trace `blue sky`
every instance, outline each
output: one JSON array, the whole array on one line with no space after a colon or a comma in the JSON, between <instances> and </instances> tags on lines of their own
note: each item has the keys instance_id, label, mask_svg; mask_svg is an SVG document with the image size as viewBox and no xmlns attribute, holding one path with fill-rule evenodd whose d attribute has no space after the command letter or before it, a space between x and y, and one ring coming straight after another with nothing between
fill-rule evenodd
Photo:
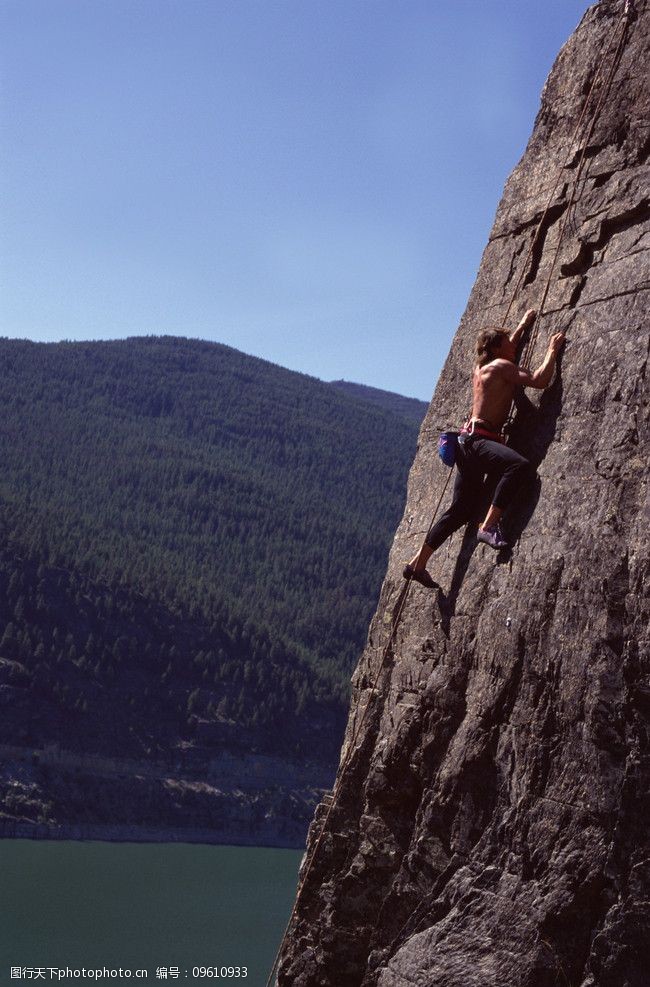
<instances>
[{"instance_id":1,"label":"blue sky","mask_svg":"<svg viewBox=\"0 0 650 987\"><path fill-rule=\"evenodd\" d=\"M590 4L583 0L230 0L0 0L0 145L3 161L0 191L0 335L41 340L118 338L153 333L212 339L323 379L345 378L429 400L474 280L504 182L523 152L539 105L541 87L559 50Z\"/></svg>"}]
</instances>

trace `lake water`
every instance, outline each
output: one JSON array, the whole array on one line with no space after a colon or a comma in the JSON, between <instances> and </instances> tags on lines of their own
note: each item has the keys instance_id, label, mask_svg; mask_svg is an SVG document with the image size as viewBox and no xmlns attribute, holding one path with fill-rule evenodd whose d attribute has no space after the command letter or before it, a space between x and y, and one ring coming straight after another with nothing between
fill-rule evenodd
<instances>
[{"instance_id":1,"label":"lake water","mask_svg":"<svg viewBox=\"0 0 650 987\"><path fill-rule=\"evenodd\" d=\"M142 982L135 971L146 970L149 983L170 983L264 986L293 904L302 851L188 844L152 844L16 840L0 840L0 987L16 985L29 977L29 969L45 968L45 979L32 972L31 978L44 983L77 984ZM105 975L100 979L52 975L48 969L131 970L131 977ZM19 979L10 968L26 968ZM200 968L211 968L210 976Z\"/></svg>"}]
</instances>

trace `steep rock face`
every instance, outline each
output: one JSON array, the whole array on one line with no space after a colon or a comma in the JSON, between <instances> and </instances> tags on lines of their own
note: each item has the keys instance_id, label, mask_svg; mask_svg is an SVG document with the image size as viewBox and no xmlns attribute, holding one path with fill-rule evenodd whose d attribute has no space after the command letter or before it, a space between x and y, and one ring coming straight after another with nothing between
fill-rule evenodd
<instances>
[{"instance_id":1,"label":"steep rock face","mask_svg":"<svg viewBox=\"0 0 650 987\"><path fill-rule=\"evenodd\" d=\"M419 548L447 475L435 451L438 428L460 423L468 409L473 342L482 325L501 323L593 78L620 23L623 2L605 0L590 9L554 65L527 151L508 181L477 279L424 424L410 478L406 511L394 541L377 614L355 676L352 707L333 809L322 803L312 826L296 915L280 961L280 987L555 987L641 987L650 983L650 688L648 646L648 503L646 497L648 312L650 217L648 186L650 1L637 0L613 84L588 143L579 196L564 237L531 363L541 362L549 333L565 328L568 340L553 386L520 405L511 442L535 463L538 472L510 519L510 532L518 539L513 554L503 559L475 542L475 528L457 534L428 564L443 589L435 594L413 584L388 651L392 622L403 591L402 563ZM578 141L536 241L509 322L540 303L579 162Z\"/></svg>"}]
</instances>

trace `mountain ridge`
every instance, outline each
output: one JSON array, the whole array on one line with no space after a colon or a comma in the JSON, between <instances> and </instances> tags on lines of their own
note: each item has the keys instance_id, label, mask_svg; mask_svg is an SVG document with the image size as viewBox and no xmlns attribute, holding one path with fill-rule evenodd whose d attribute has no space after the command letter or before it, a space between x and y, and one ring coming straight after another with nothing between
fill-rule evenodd
<instances>
[{"instance_id":1,"label":"mountain ridge","mask_svg":"<svg viewBox=\"0 0 650 987\"><path fill-rule=\"evenodd\" d=\"M393 412L421 426L429 404L416 398L409 397L389 391L354 382L349 382L345 380L335 380L328 383L351 396Z\"/></svg>"},{"instance_id":2,"label":"mountain ridge","mask_svg":"<svg viewBox=\"0 0 650 987\"><path fill-rule=\"evenodd\" d=\"M0 444L5 469L0 482L0 702L5 710L0 742L42 752L53 744L67 759L83 754L164 760L173 771L180 751L195 780L208 774L217 752L229 751L253 762L264 754L284 758L289 765L313 760L318 778L332 772L354 657L363 644L365 618L373 604L391 530L403 503L403 480L416 439L417 427L387 411L345 396L327 384L216 343L150 336L115 341L48 343L0 340L0 398L5 412ZM70 826L84 813L83 790L55 780L65 772L63 759L59 769L34 767L31 795L15 801L11 771L3 777L2 797L15 807L4 818ZM281 842L304 829L315 796L307 788L295 791L297 818L276 829ZM127 807L129 798L107 796L118 782L105 780L106 801L86 825L110 825L117 806ZM133 793L133 806L156 805L170 826L177 815L161 789L146 799ZM332 609L340 615L334 634L325 630ZM277 793L264 795L269 807L286 785L278 774ZM121 820L124 826L151 826L137 816ZM260 839L268 839L273 825L259 826ZM202 810L195 790L194 823ZM213 819L226 812L222 799ZM25 759L15 769L24 776Z\"/></svg>"}]
</instances>

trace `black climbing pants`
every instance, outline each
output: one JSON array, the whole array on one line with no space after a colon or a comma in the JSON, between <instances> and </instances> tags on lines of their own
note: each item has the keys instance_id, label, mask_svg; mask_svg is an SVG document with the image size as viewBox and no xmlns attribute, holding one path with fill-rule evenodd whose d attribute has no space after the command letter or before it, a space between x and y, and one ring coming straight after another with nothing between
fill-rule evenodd
<instances>
[{"instance_id":1,"label":"black climbing pants","mask_svg":"<svg viewBox=\"0 0 650 987\"><path fill-rule=\"evenodd\" d=\"M463 525L474 518L485 497L486 483L497 484L491 501L494 506L506 510L511 504L529 466L528 460L504 444L478 436L468 436L463 443L459 443L456 460L457 471L452 502L449 508L430 529L425 540L434 551L454 532Z\"/></svg>"}]
</instances>

